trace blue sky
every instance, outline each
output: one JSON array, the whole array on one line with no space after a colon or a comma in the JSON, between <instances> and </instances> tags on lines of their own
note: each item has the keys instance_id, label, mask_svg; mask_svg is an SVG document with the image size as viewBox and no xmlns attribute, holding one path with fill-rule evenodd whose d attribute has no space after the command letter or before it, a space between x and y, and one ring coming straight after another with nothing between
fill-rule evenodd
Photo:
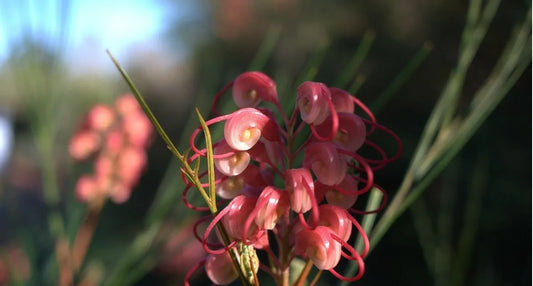
<instances>
[{"instance_id":1,"label":"blue sky","mask_svg":"<svg viewBox=\"0 0 533 286\"><path fill-rule=\"evenodd\" d=\"M88 64L99 65L101 61L108 61L104 49L110 49L117 57L124 58L131 51L138 48L161 49L163 42L161 35L169 24L186 13L190 13L190 9L177 9L166 0L71 0L0 0L0 63L6 58L14 44L20 41L22 35L30 36L42 43L56 45L63 39L64 43L61 47L65 57L74 61L78 60ZM65 37L60 36L63 32Z\"/></svg>"}]
</instances>

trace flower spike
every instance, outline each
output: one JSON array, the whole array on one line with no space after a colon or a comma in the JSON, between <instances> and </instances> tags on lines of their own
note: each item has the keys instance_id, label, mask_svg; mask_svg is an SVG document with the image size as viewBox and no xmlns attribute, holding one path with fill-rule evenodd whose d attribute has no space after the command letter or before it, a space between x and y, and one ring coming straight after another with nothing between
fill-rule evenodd
<instances>
[{"instance_id":1,"label":"flower spike","mask_svg":"<svg viewBox=\"0 0 533 286\"><path fill-rule=\"evenodd\" d=\"M385 206L387 198L385 191L374 183L375 172L397 158L402 149L399 139L392 131L378 124L374 116L362 102L344 90L309 81L302 83L296 91L296 105L288 118L278 99L275 82L262 72L245 72L221 89L212 103L213 110L222 95L231 89L233 98L239 109L229 114L221 115L206 121L206 125L224 122L224 135L213 145L214 153L215 176L195 169L192 175L182 168L182 177L187 184L182 197L187 207L200 211L209 209L212 215L199 219L194 228L195 235L209 255L203 263L211 281L218 284L229 283L238 277L255 285L257 278L256 272L259 267L278 281L283 280L279 276L290 270L293 258L300 257L309 261L298 283L304 280L312 265L321 270L328 270L333 276L345 281L355 281L361 278L365 269L363 258L368 254L370 241L354 215L379 212ZM208 186L199 179L208 174L215 185L213 197L223 198L208 202L209 208L194 206L187 202L186 195L194 183L202 189ZM361 211L355 209L356 201L375 187L385 196L381 205L377 210ZM398 152L392 157L370 137L376 131L383 132L397 142ZM344 277L335 270L342 258L359 264L359 272L353 277ZM186 157L189 164L206 156L206 150L194 147L196 136L202 131L199 127L191 134L190 143L193 154ZM348 241L356 236L362 237L364 247L359 254ZM221 242L207 242L216 225ZM268 266L258 261L256 251L260 251L269 258ZM198 233L198 225L210 220L202 237ZM376 159L361 156L361 150L377 153ZM89 179L83 188L90 189L93 182ZM263 106L262 102L273 103L269 108ZM309 131L310 135L306 138L301 135ZM102 170L111 170L103 164ZM213 211L212 203L218 207ZM237 266L232 268L230 261Z\"/></svg>"}]
</instances>

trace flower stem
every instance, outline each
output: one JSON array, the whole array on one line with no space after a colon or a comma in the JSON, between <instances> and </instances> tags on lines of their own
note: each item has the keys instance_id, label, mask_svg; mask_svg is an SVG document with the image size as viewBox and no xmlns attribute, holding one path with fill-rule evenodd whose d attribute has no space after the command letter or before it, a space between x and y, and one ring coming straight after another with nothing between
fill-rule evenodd
<instances>
[{"instance_id":1,"label":"flower stem","mask_svg":"<svg viewBox=\"0 0 533 286\"><path fill-rule=\"evenodd\" d=\"M79 272L93 236L95 230L97 225L101 210L104 204L104 200L99 200L88 206L88 211L85 218L83 223L78 231L72 246L72 264L74 271Z\"/></svg>"},{"instance_id":2,"label":"flower stem","mask_svg":"<svg viewBox=\"0 0 533 286\"><path fill-rule=\"evenodd\" d=\"M313 266L313 264L311 260L308 260L305 265L300 275L296 281L293 285L296 286L303 286Z\"/></svg>"}]
</instances>

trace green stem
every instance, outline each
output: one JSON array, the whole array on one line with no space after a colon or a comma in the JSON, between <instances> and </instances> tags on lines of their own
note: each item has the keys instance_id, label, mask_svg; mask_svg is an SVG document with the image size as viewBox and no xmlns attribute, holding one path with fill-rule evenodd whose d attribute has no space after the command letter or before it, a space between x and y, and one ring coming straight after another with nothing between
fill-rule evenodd
<instances>
[{"instance_id":1,"label":"green stem","mask_svg":"<svg viewBox=\"0 0 533 286\"><path fill-rule=\"evenodd\" d=\"M135 97L141 106L147 116L152 123L156 130L167 145L167 147L181 162L184 158L183 155L179 152L168 136L151 110L140 93L127 73L118 62L114 57L109 50L105 50L131 89Z\"/></svg>"},{"instance_id":2,"label":"green stem","mask_svg":"<svg viewBox=\"0 0 533 286\"><path fill-rule=\"evenodd\" d=\"M425 155L428 154L427 150L431 149L436 145L430 145L432 136L439 124L439 116L434 115L445 111L446 105L442 105L444 94L435 108L426 126L422 140L418 147L414 158L398 192L391 204L377 225L371 237L373 242L372 248L377 244L392 224L421 194L427 187L443 170L474 134L515 83L531 61L531 53L527 50L531 43L531 10L530 8L521 28L509 42L499 61L503 65L498 65L479 90L474 98L480 98L479 93L483 93L484 100L479 105L473 106L473 109L463 122L462 121L454 132L447 132L454 139L447 140L448 144L437 145L439 149L438 156L432 156L431 162L424 163L427 167L424 172L418 172ZM419 180L412 189L415 175Z\"/></svg>"},{"instance_id":3,"label":"green stem","mask_svg":"<svg viewBox=\"0 0 533 286\"><path fill-rule=\"evenodd\" d=\"M382 203L383 195L381 191L375 188L370 191L370 195L366 206L364 211L369 211L376 210L380 205ZM362 220L361 225L364 231L368 234L371 230L374 224L377 214L373 213L374 214L365 215ZM350 263L348 267L345 272L345 277L352 277L358 271L359 267L358 263ZM356 252L361 253L364 248L364 241L362 236L358 235L354 244ZM344 281L339 285L344 286L348 286L350 282Z\"/></svg>"},{"instance_id":4,"label":"green stem","mask_svg":"<svg viewBox=\"0 0 533 286\"><path fill-rule=\"evenodd\" d=\"M435 252L437 241L437 237L433 230L434 228L432 224L426 204L422 198L413 203L410 209L414 227L416 233L418 237L418 241L421 247L423 255L427 265L429 271L434 277L435 273L435 268L434 264L435 260Z\"/></svg>"},{"instance_id":5,"label":"green stem","mask_svg":"<svg viewBox=\"0 0 533 286\"><path fill-rule=\"evenodd\" d=\"M215 197L214 176L214 166L212 144L209 130L206 125L198 110L197 112L206 140L207 157L209 172L209 194L205 191L198 177L198 170L191 168L185 156L180 153L165 132L131 79L127 73L109 51L106 51L115 65L128 84L137 100L161 137L165 142L170 151L179 159L182 164L185 175L190 182L194 184L203 197L211 212L215 216L218 214ZM233 248L229 252L235 267L239 274L244 285L250 284L239 266L239 253ZM229 245L231 241L224 228L221 222L217 223L217 227L225 246ZM139 252L144 254L144 251Z\"/></svg>"},{"instance_id":6,"label":"green stem","mask_svg":"<svg viewBox=\"0 0 533 286\"><path fill-rule=\"evenodd\" d=\"M458 242L457 253L452 269L451 283L454 285L461 286L466 284L466 275L474 244L475 239L476 239L479 226L479 220L482 210L482 197L486 188L487 176L487 160L488 156L480 156L481 159L477 161L473 176L470 182L469 190L465 204L465 211L463 223Z\"/></svg>"}]
</instances>

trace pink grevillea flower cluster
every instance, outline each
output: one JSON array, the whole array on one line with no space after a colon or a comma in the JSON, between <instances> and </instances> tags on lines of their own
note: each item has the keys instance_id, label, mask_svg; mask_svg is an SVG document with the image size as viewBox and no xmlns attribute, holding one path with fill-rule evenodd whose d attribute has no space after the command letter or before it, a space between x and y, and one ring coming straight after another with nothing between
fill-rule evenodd
<instances>
[{"instance_id":1,"label":"pink grevillea flower cluster","mask_svg":"<svg viewBox=\"0 0 533 286\"><path fill-rule=\"evenodd\" d=\"M210 220L203 236L195 233L208 255L204 262L207 275L215 284L227 284L238 277L228 253L233 248L253 252L252 259L260 250L269 257L269 266L262 263L248 269L253 272L260 268L276 278L286 272L292 260L297 257L311 261L319 270L327 270L340 279L354 282L362 277L364 270L363 258L367 255L369 248L368 238L354 215L362 215L380 211L385 205L386 195L382 188L374 183L374 172L397 158L402 150L400 140L392 131L377 123L374 116L364 104L344 90L316 82L304 82L297 88L296 103L289 117L284 111L279 100L275 82L265 74L258 72L247 72L240 75L218 93L214 101L212 110L218 117L205 121L208 126L224 122L224 137L213 143L216 172L216 193L220 197L219 206L224 206L215 217L209 216L201 219L196 226ZM358 199L374 187L383 192L385 200L377 210L361 211L353 207ZM386 152L370 139L371 135L378 132L389 135L399 146L395 155L389 157ZM230 88L238 109L231 114L221 115L215 109L220 99ZM343 277L334 269L342 258L356 261L359 265L359 272L353 277ZM220 221L231 241L229 245L213 242L212 229ZM194 142L201 131L199 127L191 136L190 143L193 153L189 162L206 155L206 150L197 148ZM357 233L364 239L364 249L360 252L356 251L349 240L356 237ZM185 180L188 185L183 194L184 201L189 208L202 211L206 209L191 205L186 198L187 192L192 185ZM375 154L373 159L360 155L362 147L368 150L364 154ZM259 107L262 102L268 107Z\"/></svg>"},{"instance_id":2,"label":"pink grevillea flower cluster","mask_svg":"<svg viewBox=\"0 0 533 286\"><path fill-rule=\"evenodd\" d=\"M69 152L74 159L79 161L94 157L94 174L80 176L76 186L76 194L78 199L83 202L98 201L107 197L116 203L123 203L129 199L133 186L138 182L141 172L145 166L147 161L145 149L149 146L153 127L134 97L128 93L119 97L113 106L98 104L93 107L88 113L80 128L71 139L69 147Z\"/></svg>"}]
</instances>

